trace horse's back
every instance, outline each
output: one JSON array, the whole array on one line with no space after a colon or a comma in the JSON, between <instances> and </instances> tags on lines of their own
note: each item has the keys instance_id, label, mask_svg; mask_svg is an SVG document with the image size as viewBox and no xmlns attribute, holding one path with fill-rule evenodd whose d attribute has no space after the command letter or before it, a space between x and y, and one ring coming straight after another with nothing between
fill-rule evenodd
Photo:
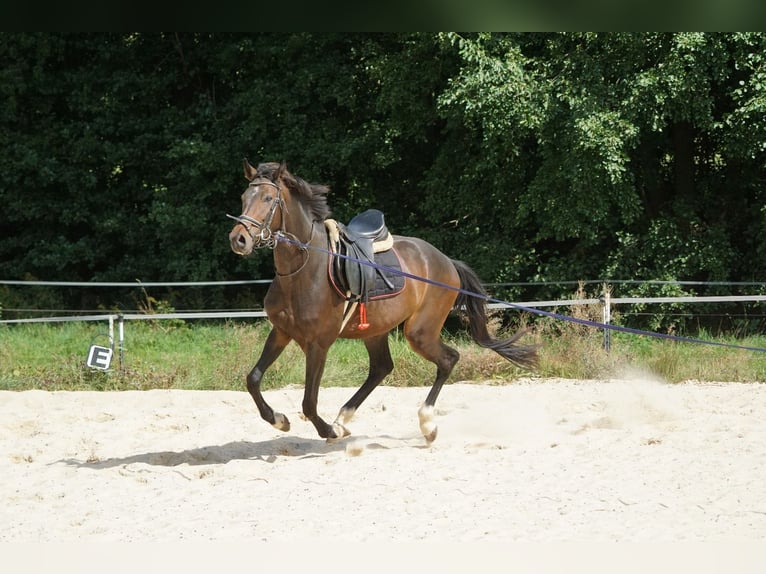
<instances>
[{"instance_id":1,"label":"horse's back","mask_svg":"<svg viewBox=\"0 0 766 574\"><path fill-rule=\"evenodd\" d=\"M430 243L420 238L406 236L394 235L394 246L406 271L410 274L453 286L459 288L460 282L458 274L450 258ZM422 282L427 286L427 282Z\"/></svg>"}]
</instances>

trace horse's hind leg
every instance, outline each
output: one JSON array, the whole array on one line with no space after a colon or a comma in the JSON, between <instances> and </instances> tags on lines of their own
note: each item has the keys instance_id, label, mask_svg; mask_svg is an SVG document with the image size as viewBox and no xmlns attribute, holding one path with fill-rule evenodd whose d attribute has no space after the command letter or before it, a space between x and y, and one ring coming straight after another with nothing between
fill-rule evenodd
<instances>
[{"instance_id":1,"label":"horse's hind leg","mask_svg":"<svg viewBox=\"0 0 766 574\"><path fill-rule=\"evenodd\" d=\"M261 392L260 383L266 369L277 359L292 338L273 327L268 336L260 357L255 366L247 376L247 389L253 398L262 418L279 430L289 431L290 423L286 416L281 413L275 413L271 407L267 404Z\"/></svg>"},{"instance_id":2,"label":"horse's hind leg","mask_svg":"<svg viewBox=\"0 0 766 574\"><path fill-rule=\"evenodd\" d=\"M357 409L386 376L393 370L393 361L391 357L388 339L388 333L363 340L369 355L370 363L368 376L362 385L352 397L342 407L335 421L333 426L345 430L346 434L350 434L345 426L351 419Z\"/></svg>"},{"instance_id":3,"label":"horse's hind leg","mask_svg":"<svg viewBox=\"0 0 766 574\"><path fill-rule=\"evenodd\" d=\"M444 344L440 337L441 326L444 322L433 321L426 325L419 324L417 320L411 320L405 326L405 335L414 351L435 364L437 369L436 377L429 393L418 413L421 432L429 444L436 438L438 429L434 417L434 406L443 385L459 359L458 351ZM438 325L435 331L434 325Z\"/></svg>"}]
</instances>

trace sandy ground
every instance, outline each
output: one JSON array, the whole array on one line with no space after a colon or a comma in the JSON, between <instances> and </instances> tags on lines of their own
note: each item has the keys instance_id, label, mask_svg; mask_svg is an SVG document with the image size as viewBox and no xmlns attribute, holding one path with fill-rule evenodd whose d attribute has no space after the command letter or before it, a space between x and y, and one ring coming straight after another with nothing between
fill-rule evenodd
<instances>
[{"instance_id":1,"label":"sandy ground","mask_svg":"<svg viewBox=\"0 0 766 574\"><path fill-rule=\"evenodd\" d=\"M506 385L456 383L445 386L437 405L438 439L429 447L420 435L416 414L428 388L378 388L349 424L353 435L340 443L326 444L300 416L301 388L267 391L266 400L292 420L292 431L282 434L260 419L248 393L202 391L74 392L0 392L0 474L3 486L0 502L0 542L241 540L275 542L303 540L364 541L761 541L766 539L766 384L664 384L636 377L609 381L525 380ZM322 388L319 412L330 421L354 389Z\"/></svg>"}]
</instances>

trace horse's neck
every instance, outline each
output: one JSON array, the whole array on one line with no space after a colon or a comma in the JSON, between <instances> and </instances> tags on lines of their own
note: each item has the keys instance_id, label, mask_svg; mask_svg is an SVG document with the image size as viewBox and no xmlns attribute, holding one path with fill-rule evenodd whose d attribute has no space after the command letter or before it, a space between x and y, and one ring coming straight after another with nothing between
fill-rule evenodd
<instances>
[{"instance_id":1,"label":"horse's neck","mask_svg":"<svg viewBox=\"0 0 766 574\"><path fill-rule=\"evenodd\" d=\"M283 233L289 241L278 241L274 251L274 260L277 276L285 278L294 276L301 272L317 273L318 266L324 258L318 256L321 252L312 250L314 246L326 246L326 232L324 226L321 222L309 221L307 217L297 225L288 220Z\"/></svg>"}]
</instances>

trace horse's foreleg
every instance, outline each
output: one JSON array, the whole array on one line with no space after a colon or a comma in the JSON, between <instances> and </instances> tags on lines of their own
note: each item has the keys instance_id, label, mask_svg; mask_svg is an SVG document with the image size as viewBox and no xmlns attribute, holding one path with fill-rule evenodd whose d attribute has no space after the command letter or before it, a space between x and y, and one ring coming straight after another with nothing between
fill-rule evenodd
<instances>
[{"instance_id":1,"label":"horse's foreleg","mask_svg":"<svg viewBox=\"0 0 766 574\"><path fill-rule=\"evenodd\" d=\"M343 430L353 416L357 409L369 395L393 369L393 361L391 357L388 341L388 333L364 340L369 356L370 361L369 372L367 378L359 389L342 407L335 421L334 426L339 425Z\"/></svg>"},{"instance_id":2,"label":"horse's foreleg","mask_svg":"<svg viewBox=\"0 0 766 574\"><path fill-rule=\"evenodd\" d=\"M302 406L304 415L310 420L317 430L319 436L330 441L341 438L349 434L342 425L330 425L319 416L317 409L319 389L325 366L328 349L318 344L310 344L304 349L306 357L306 373L304 395Z\"/></svg>"},{"instance_id":3,"label":"horse's foreleg","mask_svg":"<svg viewBox=\"0 0 766 574\"><path fill-rule=\"evenodd\" d=\"M276 428L283 431L289 431L290 427L289 421L285 415L274 411L266 402L261 392L260 383L265 371L279 356L291 340L289 336L273 328L268 336L260 357L255 366L247 376L247 389L253 398L262 418Z\"/></svg>"}]
</instances>

